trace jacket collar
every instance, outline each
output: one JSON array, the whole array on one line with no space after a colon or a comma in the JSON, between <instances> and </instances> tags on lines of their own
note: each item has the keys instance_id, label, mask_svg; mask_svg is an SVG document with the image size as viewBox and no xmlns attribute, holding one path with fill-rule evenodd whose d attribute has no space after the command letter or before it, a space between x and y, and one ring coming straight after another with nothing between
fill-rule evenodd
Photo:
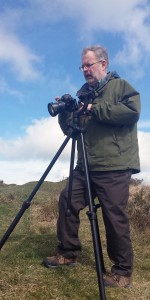
<instances>
[{"instance_id":1,"label":"jacket collar","mask_svg":"<svg viewBox=\"0 0 150 300\"><path fill-rule=\"evenodd\" d=\"M114 72L108 72L106 76L102 78L98 83L97 81L97 84L96 88L94 88L87 83L84 84L79 91L78 90L76 95L78 96L78 98L82 100L83 99L86 97L92 97L93 99L99 95L100 91L108 82L109 81L113 79L119 78L119 76L116 71L112 71Z\"/></svg>"}]
</instances>

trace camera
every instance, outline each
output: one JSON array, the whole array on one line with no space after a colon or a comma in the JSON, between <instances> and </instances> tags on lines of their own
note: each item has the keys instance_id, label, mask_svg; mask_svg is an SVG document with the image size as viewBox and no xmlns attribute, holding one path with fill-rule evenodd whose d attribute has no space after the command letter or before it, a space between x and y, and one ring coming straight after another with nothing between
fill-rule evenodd
<instances>
[{"instance_id":1,"label":"camera","mask_svg":"<svg viewBox=\"0 0 150 300\"><path fill-rule=\"evenodd\" d=\"M74 99L70 94L66 94L62 96L59 101L52 103L54 102L49 103L48 106L48 110L51 116L53 117L60 113L65 111L68 112L72 112L78 109L78 105L76 101L76 99Z\"/></svg>"}]
</instances>

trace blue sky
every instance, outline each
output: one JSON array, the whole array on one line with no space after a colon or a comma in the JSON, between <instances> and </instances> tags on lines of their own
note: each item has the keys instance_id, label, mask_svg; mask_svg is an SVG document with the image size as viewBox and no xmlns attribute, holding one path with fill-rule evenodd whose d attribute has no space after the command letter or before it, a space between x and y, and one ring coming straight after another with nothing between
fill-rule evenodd
<instances>
[{"instance_id":1,"label":"blue sky","mask_svg":"<svg viewBox=\"0 0 150 300\"><path fill-rule=\"evenodd\" d=\"M149 85L150 72L149 68L150 54L150 2L145 0L128 0L124 2L117 0L94 1L57 0L53 1L47 0L23 0L17 1L13 0L0 0L0 100L1 110L0 133L0 179L7 183L14 183L21 184L31 181L39 180L64 139L56 118L50 117L47 108L47 104L54 101L56 95L61 96L65 93L70 93L74 98L77 91L84 82L83 74L78 70L81 63L81 52L83 47L94 44L99 44L107 48L110 62L108 71L115 70L140 92L142 105L141 117L138 125L138 129L141 165L141 173L136 177L144 179L145 183L150 183L150 130ZM69 171L70 145L68 145L46 179L57 182L67 176Z\"/></svg>"}]
</instances>

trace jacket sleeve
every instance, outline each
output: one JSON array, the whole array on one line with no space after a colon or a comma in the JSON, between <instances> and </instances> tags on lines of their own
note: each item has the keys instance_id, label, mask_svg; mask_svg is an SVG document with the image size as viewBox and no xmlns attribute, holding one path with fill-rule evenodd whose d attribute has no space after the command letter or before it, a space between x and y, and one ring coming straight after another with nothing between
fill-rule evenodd
<instances>
[{"instance_id":1,"label":"jacket sleeve","mask_svg":"<svg viewBox=\"0 0 150 300\"><path fill-rule=\"evenodd\" d=\"M118 125L122 126L123 125L132 124L138 121L140 114L141 107L140 104L140 96L138 92L127 82L124 80L118 79L120 80L113 80L109 87L110 91L109 93L104 93L104 98L99 99L95 100L92 106L91 111L92 114L98 121L112 125Z\"/></svg>"}]
</instances>

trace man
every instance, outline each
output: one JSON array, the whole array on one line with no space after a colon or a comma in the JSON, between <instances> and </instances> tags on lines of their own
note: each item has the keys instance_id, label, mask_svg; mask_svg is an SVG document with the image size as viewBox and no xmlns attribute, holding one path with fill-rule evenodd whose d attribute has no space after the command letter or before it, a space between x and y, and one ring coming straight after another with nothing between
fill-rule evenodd
<instances>
[{"instance_id":1,"label":"man","mask_svg":"<svg viewBox=\"0 0 150 300\"><path fill-rule=\"evenodd\" d=\"M100 46L94 46L83 49L82 55L82 65L80 68L84 75L86 82L76 94L81 100L85 94L93 94L89 101L87 108L88 113L80 116L80 123L85 129L84 135L88 161L90 181L93 198L98 197L101 205L102 213L106 231L106 238L108 255L112 263L111 273L106 275L104 279L105 286L126 287L130 287L131 283L131 277L133 270L133 254L129 228L129 221L125 210L127 205L129 193L129 187L131 175L140 171L139 160L137 134L137 122L139 118L140 110L140 97L138 92L126 81L120 78L116 72L107 72L108 64L108 57L106 49ZM57 231L59 243L56 256L45 258L43 264L47 267L56 267L60 265L75 265L81 252L81 244L78 237L79 223L79 213L87 204L87 193L83 169L80 139L80 136L77 141L78 155L77 164L73 174L73 179L72 198L71 203L72 213L70 217L66 217L66 207L68 192L68 185L61 193L59 203L59 216L57 226ZM69 126L72 121L72 113L63 112L59 114L59 123L64 133L67 135L69 131Z\"/></svg>"}]
</instances>

